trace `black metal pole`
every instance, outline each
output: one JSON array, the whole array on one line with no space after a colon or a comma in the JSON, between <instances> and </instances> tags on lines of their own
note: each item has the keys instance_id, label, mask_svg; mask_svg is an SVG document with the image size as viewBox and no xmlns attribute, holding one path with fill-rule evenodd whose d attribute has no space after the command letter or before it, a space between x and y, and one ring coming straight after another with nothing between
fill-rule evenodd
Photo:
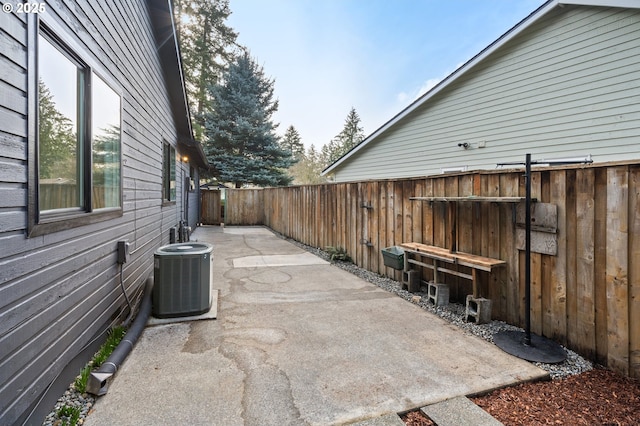
<instances>
[{"instance_id":1,"label":"black metal pole","mask_svg":"<svg viewBox=\"0 0 640 426\"><path fill-rule=\"evenodd\" d=\"M531 201L531 154L527 152L525 167L526 165L525 180L526 193L525 208L525 336L524 345L531 346L531 317L530 313L531 303L530 293L531 281Z\"/></svg>"}]
</instances>

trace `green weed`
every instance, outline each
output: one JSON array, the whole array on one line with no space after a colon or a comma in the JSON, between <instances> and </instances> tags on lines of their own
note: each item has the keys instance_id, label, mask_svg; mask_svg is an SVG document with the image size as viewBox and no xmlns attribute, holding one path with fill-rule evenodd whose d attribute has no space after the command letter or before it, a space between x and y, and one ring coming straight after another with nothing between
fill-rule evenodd
<instances>
[{"instance_id":1,"label":"green weed","mask_svg":"<svg viewBox=\"0 0 640 426\"><path fill-rule=\"evenodd\" d=\"M348 254L345 248L329 246L325 248L327 252L330 256L330 260L333 261L337 260L347 262L352 262L352 260Z\"/></svg>"},{"instance_id":2,"label":"green weed","mask_svg":"<svg viewBox=\"0 0 640 426\"><path fill-rule=\"evenodd\" d=\"M108 336L105 342L94 356L93 360L91 362L91 366L94 368L99 368L108 358L114 350L118 345L126 333L126 328L119 326L115 327L108 332Z\"/></svg>"},{"instance_id":3,"label":"green weed","mask_svg":"<svg viewBox=\"0 0 640 426\"><path fill-rule=\"evenodd\" d=\"M91 368L90 365L86 365L85 367L81 369L80 374L76 378L74 382L74 386L75 390L81 393L85 393L88 380L89 376L91 372Z\"/></svg>"},{"instance_id":4,"label":"green weed","mask_svg":"<svg viewBox=\"0 0 640 426\"><path fill-rule=\"evenodd\" d=\"M73 407L68 405L64 405L58 409L56 413L58 418L62 420L62 425L75 426L80 418L81 410L79 407Z\"/></svg>"}]
</instances>

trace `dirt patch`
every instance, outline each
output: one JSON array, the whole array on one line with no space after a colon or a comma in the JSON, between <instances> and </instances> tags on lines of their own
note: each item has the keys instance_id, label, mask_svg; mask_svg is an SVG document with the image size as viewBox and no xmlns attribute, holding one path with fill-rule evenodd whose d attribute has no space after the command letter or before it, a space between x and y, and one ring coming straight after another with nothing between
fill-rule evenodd
<instances>
[{"instance_id":1,"label":"dirt patch","mask_svg":"<svg viewBox=\"0 0 640 426\"><path fill-rule=\"evenodd\" d=\"M628 378L602 368L596 368L581 374L557 380L524 384L495 391L485 396L472 398L474 402L506 426L515 425L627 425L631 426L640 424L640 380ZM410 412L402 418L407 426L431 426L435 424L420 412Z\"/></svg>"}]
</instances>

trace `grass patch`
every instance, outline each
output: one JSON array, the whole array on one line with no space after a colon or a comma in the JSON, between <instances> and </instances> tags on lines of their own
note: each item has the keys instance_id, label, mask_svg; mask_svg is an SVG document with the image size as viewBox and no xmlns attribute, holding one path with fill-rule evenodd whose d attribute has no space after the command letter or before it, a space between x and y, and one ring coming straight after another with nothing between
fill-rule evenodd
<instances>
[{"instance_id":1,"label":"grass patch","mask_svg":"<svg viewBox=\"0 0 640 426\"><path fill-rule=\"evenodd\" d=\"M119 344L125 335L127 330L120 325L109 330L106 339L94 356L81 370L79 374L71 385L70 390L81 394L85 393L89 377L93 369L99 368L108 358ZM48 416L49 417L54 414L56 418L54 424L58 426L76 426L79 422L82 411L81 407L64 404Z\"/></svg>"},{"instance_id":2,"label":"grass patch","mask_svg":"<svg viewBox=\"0 0 640 426\"><path fill-rule=\"evenodd\" d=\"M326 251L329 255L330 256L330 260L333 261L337 260L347 262L352 262L352 260L345 249L340 247L327 246Z\"/></svg>"},{"instance_id":3,"label":"grass patch","mask_svg":"<svg viewBox=\"0 0 640 426\"><path fill-rule=\"evenodd\" d=\"M73 388L80 393L85 393L88 380L92 370L100 367L108 358L113 352L120 342L126 333L126 329L121 326L112 328L108 331L108 335L106 340L95 354L91 361L90 361L81 369L80 374L74 379Z\"/></svg>"},{"instance_id":4,"label":"grass patch","mask_svg":"<svg viewBox=\"0 0 640 426\"><path fill-rule=\"evenodd\" d=\"M81 409L79 407L75 407L67 405L64 405L57 410L56 414L61 421L62 421L62 425L74 426L77 425L81 413Z\"/></svg>"},{"instance_id":5,"label":"grass patch","mask_svg":"<svg viewBox=\"0 0 640 426\"><path fill-rule=\"evenodd\" d=\"M91 370L90 365L86 365L80 372L80 373L76 378L74 382L74 386L75 390L81 393L86 393L86 387L87 383Z\"/></svg>"},{"instance_id":6,"label":"grass patch","mask_svg":"<svg viewBox=\"0 0 640 426\"><path fill-rule=\"evenodd\" d=\"M113 328L109 330L107 338L105 342L94 356L90 364L92 368L99 368L108 358L114 350L118 345L126 333L126 329L122 326L118 326Z\"/></svg>"}]
</instances>

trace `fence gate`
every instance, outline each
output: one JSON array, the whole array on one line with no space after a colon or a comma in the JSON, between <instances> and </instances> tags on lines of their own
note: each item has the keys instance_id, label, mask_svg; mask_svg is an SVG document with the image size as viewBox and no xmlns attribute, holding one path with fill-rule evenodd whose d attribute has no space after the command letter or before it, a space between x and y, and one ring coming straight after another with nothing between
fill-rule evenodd
<instances>
[{"instance_id":1,"label":"fence gate","mask_svg":"<svg viewBox=\"0 0 640 426\"><path fill-rule=\"evenodd\" d=\"M220 225L223 221L223 216L221 200L221 190L201 190L201 197L202 223L205 225Z\"/></svg>"}]
</instances>

